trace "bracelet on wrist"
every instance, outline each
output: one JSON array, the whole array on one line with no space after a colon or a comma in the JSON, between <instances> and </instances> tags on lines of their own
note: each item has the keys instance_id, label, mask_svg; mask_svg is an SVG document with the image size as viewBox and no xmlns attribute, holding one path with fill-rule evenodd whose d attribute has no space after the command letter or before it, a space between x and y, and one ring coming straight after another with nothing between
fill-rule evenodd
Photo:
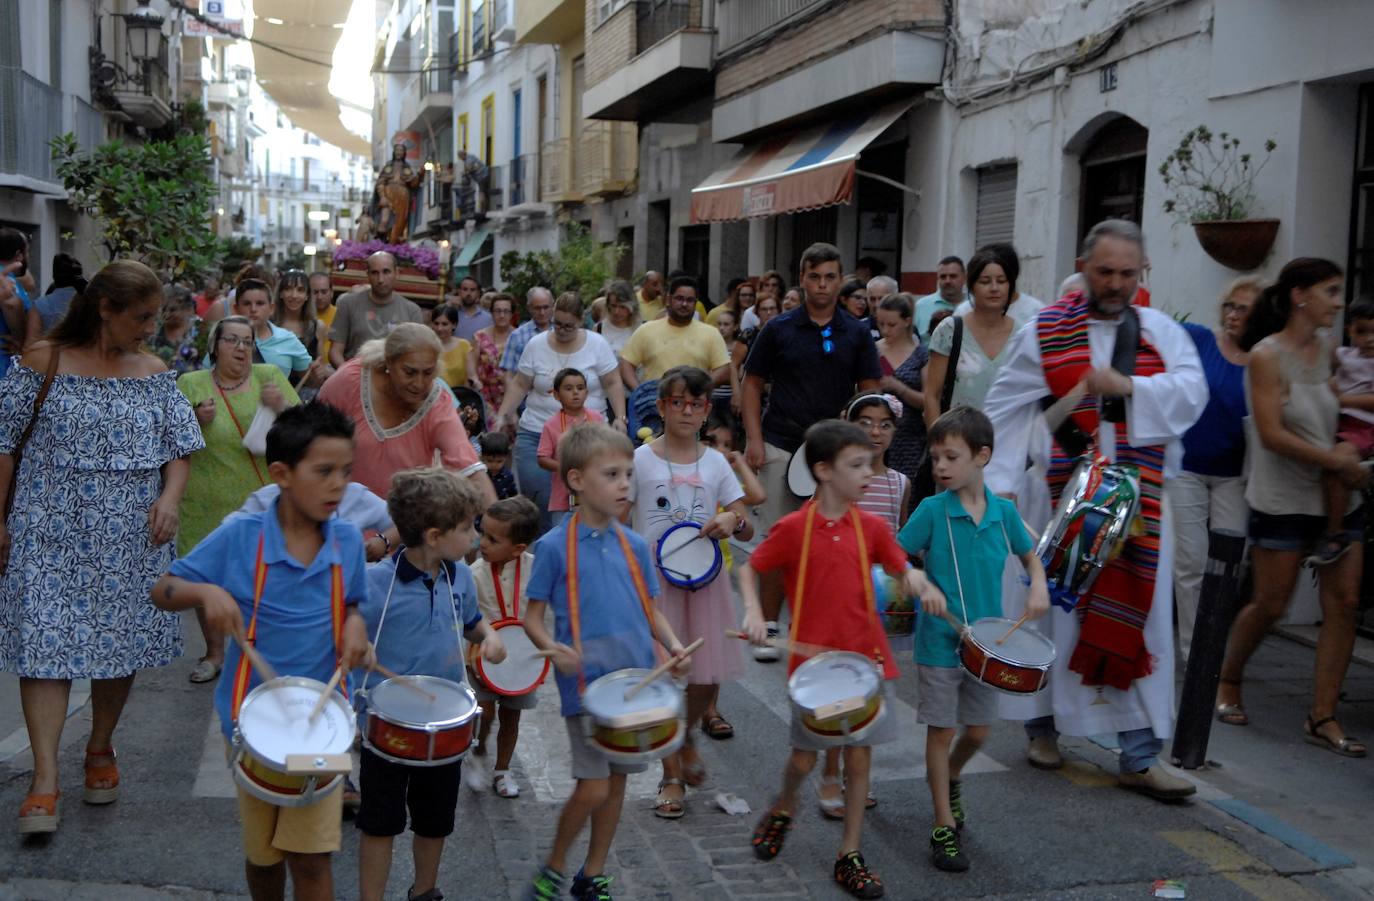
<instances>
[{"instance_id":1,"label":"bracelet on wrist","mask_svg":"<svg viewBox=\"0 0 1374 901\"><path fill-rule=\"evenodd\" d=\"M746 524L746 517L736 512L737 522L731 533L737 535L742 532Z\"/></svg>"}]
</instances>

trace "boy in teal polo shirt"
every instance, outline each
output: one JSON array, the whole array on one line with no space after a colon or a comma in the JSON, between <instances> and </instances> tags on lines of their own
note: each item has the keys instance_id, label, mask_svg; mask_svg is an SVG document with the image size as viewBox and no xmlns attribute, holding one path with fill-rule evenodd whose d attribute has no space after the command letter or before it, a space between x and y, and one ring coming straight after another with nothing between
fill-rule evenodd
<instances>
[{"instance_id":1,"label":"boy in teal polo shirt","mask_svg":"<svg viewBox=\"0 0 1374 901\"><path fill-rule=\"evenodd\" d=\"M959 778L962 768L983 745L998 714L995 691L965 673L958 659L960 636L945 615L965 623L1002 615L1001 582L1007 554L1018 555L1032 583L1026 607L1033 618L1049 610L1045 573L1013 502L993 495L984 488L983 472L993 452L993 425L982 412L959 405L936 419L928 438L935 479L944 490L922 502L897 537L907 553L924 555L926 585L921 592L923 616L919 617L915 651L919 686L918 721L927 724L927 775L935 813L931 842L933 865L944 871L965 871L970 867L957 842L964 820ZM954 742L959 726L966 727L962 735Z\"/></svg>"}]
</instances>

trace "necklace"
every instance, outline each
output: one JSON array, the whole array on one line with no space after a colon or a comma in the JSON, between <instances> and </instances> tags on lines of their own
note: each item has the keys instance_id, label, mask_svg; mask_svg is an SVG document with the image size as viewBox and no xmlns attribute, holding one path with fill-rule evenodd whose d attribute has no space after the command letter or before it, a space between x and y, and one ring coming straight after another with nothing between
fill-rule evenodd
<instances>
[{"instance_id":1,"label":"necklace","mask_svg":"<svg viewBox=\"0 0 1374 901\"><path fill-rule=\"evenodd\" d=\"M231 385L226 385L221 381L217 372L212 371L212 379L217 388L223 392L230 392L235 391L244 386L251 377L251 371L235 384Z\"/></svg>"},{"instance_id":2,"label":"necklace","mask_svg":"<svg viewBox=\"0 0 1374 901\"><path fill-rule=\"evenodd\" d=\"M697 504L699 493L703 488L699 474L702 454L700 444L696 449L696 457L692 465L693 471L691 476L679 477L675 475L673 462L670 457L670 450L665 442L663 458L669 470L668 489L673 509L671 515L674 523L681 523L689 519ZM686 482L692 489L688 505L683 505L680 501L677 490L677 484L681 481Z\"/></svg>"}]
</instances>

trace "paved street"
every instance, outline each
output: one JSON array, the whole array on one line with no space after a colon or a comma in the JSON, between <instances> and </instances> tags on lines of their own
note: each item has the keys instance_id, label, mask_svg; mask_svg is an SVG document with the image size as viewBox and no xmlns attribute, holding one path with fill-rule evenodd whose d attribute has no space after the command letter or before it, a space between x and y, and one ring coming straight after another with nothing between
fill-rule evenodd
<instances>
[{"instance_id":1,"label":"paved street","mask_svg":"<svg viewBox=\"0 0 1374 901\"><path fill-rule=\"evenodd\" d=\"M1111 742L1065 741L1069 764L1060 774L1034 771L1023 763L1020 731L1009 723L1000 727L967 780L969 874L934 872L925 853L929 803L924 783L923 734L914 721L915 679L908 671L897 685L903 740L878 752L876 792L881 802L868 821L865 852L895 898L1147 898L1154 879L1182 879L1190 898L1353 898L1374 895L1374 851L1367 839L1367 806L1374 762L1343 759L1301 743L1300 730L1312 651L1301 644L1272 638L1256 660L1246 699L1255 724L1246 729L1216 727L1209 756L1222 765L1206 771L1196 801L1165 806L1115 788ZM51 842L26 843L11 834L0 845L0 899L240 899L243 890L235 808L211 708L211 690L186 683L190 659L140 679L118 736L126 792L111 808L90 808L76 801L88 706L76 710L64 740L64 821ZM613 857L618 899L841 898L829 871L840 829L807 805L779 861L754 861L748 839L756 815L729 817L711 802L716 791L734 792L759 811L774 789L785 748L787 705L781 666L751 664L747 680L724 691L722 706L740 735L705 748L712 781L691 796L688 816L673 823L652 816L653 773L635 779ZM515 898L551 837L558 802L570 786L555 696L548 685L540 708L525 721L516 771L524 794L515 802L463 791L458 832L446 853L441 885L450 899ZM1374 735L1374 671L1356 664L1348 681L1344 718L1352 734ZM15 810L23 796L30 759L25 751L0 762L0 812ZM356 834L346 825L343 852L335 862L341 898L356 897ZM3 727L19 727L13 680L4 683ZM392 897L402 897L409 880L408 849L392 871ZM22 737L0 736L10 754Z\"/></svg>"}]
</instances>

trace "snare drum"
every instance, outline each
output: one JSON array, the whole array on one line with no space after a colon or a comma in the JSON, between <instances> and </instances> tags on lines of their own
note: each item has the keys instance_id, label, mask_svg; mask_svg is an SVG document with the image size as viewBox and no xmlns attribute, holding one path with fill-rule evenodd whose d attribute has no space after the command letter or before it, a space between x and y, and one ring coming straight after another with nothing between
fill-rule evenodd
<instances>
[{"instance_id":1,"label":"snare drum","mask_svg":"<svg viewBox=\"0 0 1374 901\"><path fill-rule=\"evenodd\" d=\"M1051 601L1067 610L1072 610L1080 598L1088 595L1101 571L1119 554L1135 523L1140 509L1139 471L1136 466L1113 464L1100 457L1080 463L1062 490L1058 506L1035 549L1044 566Z\"/></svg>"},{"instance_id":2,"label":"snare drum","mask_svg":"<svg viewBox=\"0 0 1374 901\"><path fill-rule=\"evenodd\" d=\"M794 496L800 499L811 498L815 493L817 484L807 464L806 457L806 447L804 443L792 454L788 464L786 476L787 487Z\"/></svg>"},{"instance_id":3,"label":"snare drum","mask_svg":"<svg viewBox=\"0 0 1374 901\"><path fill-rule=\"evenodd\" d=\"M961 664L975 678L996 690L1015 695L1034 694L1044 689L1048 683L1050 670L1056 657L1056 648L1049 638L1031 629L1021 628L1011 633L1001 645L996 644L1016 623L1013 619L986 617L977 620L962 632L959 654Z\"/></svg>"},{"instance_id":4,"label":"snare drum","mask_svg":"<svg viewBox=\"0 0 1374 901\"><path fill-rule=\"evenodd\" d=\"M513 617L492 622L491 627L506 648L507 656L501 663L497 664L486 661L479 654L475 656L473 667L483 687L497 695L505 697L514 697L526 695L536 690L544 681L550 669L551 661L546 657L537 656L537 649L526 633L522 621Z\"/></svg>"},{"instance_id":5,"label":"snare drum","mask_svg":"<svg viewBox=\"0 0 1374 901\"><path fill-rule=\"evenodd\" d=\"M288 756L315 755L314 766L327 767L324 755L348 755L356 732L353 715L342 695L334 690L318 716L313 721L306 719L327 685L314 679L293 676L274 679L255 687L242 701L232 740L231 772L234 782L251 796L278 807L308 806L342 785L343 775L335 769L314 774L300 773L288 767Z\"/></svg>"},{"instance_id":6,"label":"snare drum","mask_svg":"<svg viewBox=\"0 0 1374 901\"><path fill-rule=\"evenodd\" d=\"M686 735L685 706L682 693L669 677L664 676L646 686L631 699L626 701L625 694L650 671L632 667L607 674L590 683L583 694L582 703L587 715L586 721L589 740L597 750L614 762L632 764L663 758L677 751L683 743Z\"/></svg>"},{"instance_id":7,"label":"snare drum","mask_svg":"<svg viewBox=\"0 0 1374 901\"><path fill-rule=\"evenodd\" d=\"M690 591L696 591L710 584L719 574L723 565L723 555L717 542L701 536L702 524L688 521L676 524L667 529L658 540L655 554L656 564L665 581L672 586Z\"/></svg>"},{"instance_id":8,"label":"snare drum","mask_svg":"<svg viewBox=\"0 0 1374 901\"><path fill-rule=\"evenodd\" d=\"M476 741L480 711L475 695L467 685L432 676L406 676L386 680L368 690L368 708L363 741L365 746L384 759L398 764L427 767L448 764L463 758ZM411 687L399 683L403 679L434 696L433 702Z\"/></svg>"},{"instance_id":9,"label":"snare drum","mask_svg":"<svg viewBox=\"0 0 1374 901\"><path fill-rule=\"evenodd\" d=\"M861 654L845 651L829 651L817 655L800 664L788 680L788 692L794 709L801 717L804 728L821 744L838 746L860 742L874 729L884 712L881 671L873 661Z\"/></svg>"}]
</instances>

